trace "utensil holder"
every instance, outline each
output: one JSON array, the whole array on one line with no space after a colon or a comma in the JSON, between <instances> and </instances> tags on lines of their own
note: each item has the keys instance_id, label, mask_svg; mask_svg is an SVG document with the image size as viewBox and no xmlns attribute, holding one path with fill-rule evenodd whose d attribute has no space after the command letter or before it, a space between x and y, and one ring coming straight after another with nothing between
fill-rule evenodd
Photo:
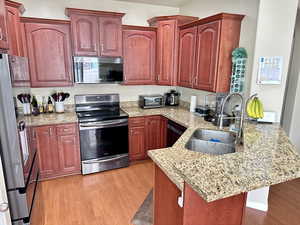
<instances>
[{"instance_id":1,"label":"utensil holder","mask_svg":"<svg viewBox=\"0 0 300 225\"><path fill-rule=\"evenodd\" d=\"M31 115L31 104L29 103L22 103L23 110L23 114L26 116Z\"/></svg>"},{"instance_id":2,"label":"utensil holder","mask_svg":"<svg viewBox=\"0 0 300 225\"><path fill-rule=\"evenodd\" d=\"M64 102L55 102L55 105L56 113L64 113Z\"/></svg>"}]
</instances>

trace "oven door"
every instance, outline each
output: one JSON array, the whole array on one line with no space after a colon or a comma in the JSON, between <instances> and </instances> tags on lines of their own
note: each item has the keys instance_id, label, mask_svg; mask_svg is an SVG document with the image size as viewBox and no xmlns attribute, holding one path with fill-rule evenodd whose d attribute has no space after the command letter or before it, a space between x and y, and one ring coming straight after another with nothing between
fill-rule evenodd
<instances>
[{"instance_id":1,"label":"oven door","mask_svg":"<svg viewBox=\"0 0 300 225\"><path fill-rule=\"evenodd\" d=\"M116 120L111 120L98 122L86 123L80 123L80 141L81 157L82 161L101 158L111 156L119 155L128 153L128 119L118 119Z\"/></svg>"}]
</instances>

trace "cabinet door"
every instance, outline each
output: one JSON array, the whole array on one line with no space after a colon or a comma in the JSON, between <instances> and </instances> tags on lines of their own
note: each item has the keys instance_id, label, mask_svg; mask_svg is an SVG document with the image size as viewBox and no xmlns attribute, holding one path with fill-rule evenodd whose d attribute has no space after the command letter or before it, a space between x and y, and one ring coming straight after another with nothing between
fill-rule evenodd
<instances>
[{"instance_id":1,"label":"cabinet door","mask_svg":"<svg viewBox=\"0 0 300 225\"><path fill-rule=\"evenodd\" d=\"M96 16L84 15L71 15L71 25L72 31L73 47L73 51L74 55L81 56L100 56L99 51L98 25L98 19Z\"/></svg>"},{"instance_id":2,"label":"cabinet door","mask_svg":"<svg viewBox=\"0 0 300 225\"><path fill-rule=\"evenodd\" d=\"M7 37L6 17L6 12L4 0L0 0L0 49L8 49L9 45Z\"/></svg>"},{"instance_id":3,"label":"cabinet door","mask_svg":"<svg viewBox=\"0 0 300 225\"><path fill-rule=\"evenodd\" d=\"M121 18L109 17L99 17L99 23L100 43L100 50L101 56L122 56L122 29L121 24L122 26Z\"/></svg>"},{"instance_id":4,"label":"cabinet door","mask_svg":"<svg viewBox=\"0 0 300 225\"><path fill-rule=\"evenodd\" d=\"M9 56L10 62L11 75L12 83L13 87L30 87L30 78L28 64L28 59L24 57Z\"/></svg>"},{"instance_id":5,"label":"cabinet door","mask_svg":"<svg viewBox=\"0 0 300 225\"><path fill-rule=\"evenodd\" d=\"M175 75L174 73L175 43L175 38L177 26L176 24L177 24L175 20L168 20L166 21L160 21L158 27L157 42L158 40L157 49L157 76L158 84L163 85L172 85L173 77Z\"/></svg>"},{"instance_id":6,"label":"cabinet door","mask_svg":"<svg viewBox=\"0 0 300 225\"><path fill-rule=\"evenodd\" d=\"M144 126L141 126L137 127L131 127L129 130L129 152L130 160L140 160L145 159L146 155L145 154L145 132L145 128Z\"/></svg>"},{"instance_id":7,"label":"cabinet door","mask_svg":"<svg viewBox=\"0 0 300 225\"><path fill-rule=\"evenodd\" d=\"M124 70L125 84L155 84L156 82L155 70L156 48L156 32L154 31L128 30L123 31L123 46L124 66Z\"/></svg>"},{"instance_id":8,"label":"cabinet door","mask_svg":"<svg viewBox=\"0 0 300 225\"><path fill-rule=\"evenodd\" d=\"M192 27L180 31L179 44L179 61L178 80L178 84L179 86L188 87L192 87L192 82L194 74L195 51L196 44L197 28L198 27Z\"/></svg>"},{"instance_id":9,"label":"cabinet door","mask_svg":"<svg viewBox=\"0 0 300 225\"><path fill-rule=\"evenodd\" d=\"M22 44L22 40L20 22L20 14L18 9L10 6L6 6L7 26L8 33L9 49L9 53L10 55L19 56L24 56L24 52Z\"/></svg>"},{"instance_id":10,"label":"cabinet door","mask_svg":"<svg viewBox=\"0 0 300 225\"><path fill-rule=\"evenodd\" d=\"M31 83L32 87L47 87L68 86L72 86L72 68L71 57L70 34L70 28L69 24L54 24L32 23L26 23L25 25L27 41L29 62L30 67Z\"/></svg>"},{"instance_id":11,"label":"cabinet door","mask_svg":"<svg viewBox=\"0 0 300 225\"><path fill-rule=\"evenodd\" d=\"M64 175L69 174L80 173L80 154L78 136L75 134L71 134L73 135L68 135L58 136L58 146L60 166L60 173Z\"/></svg>"},{"instance_id":12,"label":"cabinet door","mask_svg":"<svg viewBox=\"0 0 300 225\"><path fill-rule=\"evenodd\" d=\"M159 116L150 116L146 118L146 150L150 150L162 148L163 147L162 128L161 117Z\"/></svg>"},{"instance_id":13,"label":"cabinet door","mask_svg":"<svg viewBox=\"0 0 300 225\"><path fill-rule=\"evenodd\" d=\"M207 91L215 91L216 81L218 48L219 44L220 21L214 22L198 26L197 42L196 55L196 74L195 81L193 87L194 88Z\"/></svg>"},{"instance_id":14,"label":"cabinet door","mask_svg":"<svg viewBox=\"0 0 300 225\"><path fill-rule=\"evenodd\" d=\"M59 170L59 157L57 147L57 140L56 136L55 127L51 126L41 126L43 127L38 127L34 129L36 140L36 144L38 151L39 164L41 179L50 178L50 177L54 177L58 174Z\"/></svg>"}]
</instances>

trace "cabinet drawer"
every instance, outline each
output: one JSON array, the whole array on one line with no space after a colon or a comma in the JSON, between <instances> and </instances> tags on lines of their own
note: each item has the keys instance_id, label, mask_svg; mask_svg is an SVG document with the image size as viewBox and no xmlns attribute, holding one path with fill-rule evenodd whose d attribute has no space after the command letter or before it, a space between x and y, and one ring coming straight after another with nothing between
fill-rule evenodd
<instances>
[{"instance_id":1,"label":"cabinet drawer","mask_svg":"<svg viewBox=\"0 0 300 225\"><path fill-rule=\"evenodd\" d=\"M129 126L132 127L137 127L144 126L145 122L145 117L137 117L133 118L129 118Z\"/></svg>"},{"instance_id":2,"label":"cabinet drawer","mask_svg":"<svg viewBox=\"0 0 300 225\"><path fill-rule=\"evenodd\" d=\"M76 124L68 124L64 125L60 125L56 126L57 131L57 135L59 136L61 135L65 135L76 134Z\"/></svg>"}]
</instances>

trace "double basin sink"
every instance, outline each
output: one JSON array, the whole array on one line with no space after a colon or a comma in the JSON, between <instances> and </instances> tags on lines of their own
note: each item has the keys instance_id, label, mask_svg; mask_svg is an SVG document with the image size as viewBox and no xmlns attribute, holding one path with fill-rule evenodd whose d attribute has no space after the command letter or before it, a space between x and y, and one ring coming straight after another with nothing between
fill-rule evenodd
<instances>
[{"instance_id":1,"label":"double basin sink","mask_svg":"<svg viewBox=\"0 0 300 225\"><path fill-rule=\"evenodd\" d=\"M221 155L225 154L234 153L236 150L236 134L231 132L222 131L214 130L209 130L197 129L193 134L187 143L185 147L189 150L197 152L205 153L215 155Z\"/></svg>"}]
</instances>

